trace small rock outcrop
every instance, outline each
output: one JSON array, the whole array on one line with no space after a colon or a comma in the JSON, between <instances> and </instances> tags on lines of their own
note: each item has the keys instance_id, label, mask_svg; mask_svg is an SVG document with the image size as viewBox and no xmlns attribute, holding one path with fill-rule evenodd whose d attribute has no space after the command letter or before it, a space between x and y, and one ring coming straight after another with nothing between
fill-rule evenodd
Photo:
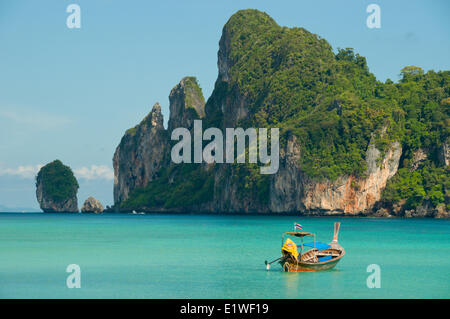
<instances>
[{"instance_id":1,"label":"small rock outcrop","mask_svg":"<svg viewBox=\"0 0 450 319\"><path fill-rule=\"evenodd\" d=\"M435 210L435 214L434 217L437 218L441 218L446 219L450 218L450 214L449 210L447 210L444 204L440 204Z\"/></svg>"},{"instance_id":2,"label":"small rock outcrop","mask_svg":"<svg viewBox=\"0 0 450 319\"><path fill-rule=\"evenodd\" d=\"M413 171L417 170L423 161L427 159L428 156L426 151L420 148L413 153L412 163L410 169L412 171Z\"/></svg>"},{"instance_id":3,"label":"small rock outcrop","mask_svg":"<svg viewBox=\"0 0 450 319\"><path fill-rule=\"evenodd\" d=\"M450 137L446 139L441 148L439 152L439 160L442 166L448 166L450 163Z\"/></svg>"},{"instance_id":4,"label":"small rock outcrop","mask_svg":"<svg viewBox=\"0 0 450 319\"><path fill-rule=\"evenodd\" d=\"M56 160L42 167L36 177L36 195L41 209L45 212L78 212L77 193L79 186L77 181L70 167L66 166L59 160Z\"/></svg>"},{"instance_id":5,"label":"small rock outcrop","mask_svg":"<svg viewBox=\"0 0 450 319\"><path fill-rule=\"evenodd\" d=\"M81 211L83 213L102 213L104 210L104 208L102 204L97 200L93 197L88 197L84 203L82 208Z\"/></svg>"}]
</instances>

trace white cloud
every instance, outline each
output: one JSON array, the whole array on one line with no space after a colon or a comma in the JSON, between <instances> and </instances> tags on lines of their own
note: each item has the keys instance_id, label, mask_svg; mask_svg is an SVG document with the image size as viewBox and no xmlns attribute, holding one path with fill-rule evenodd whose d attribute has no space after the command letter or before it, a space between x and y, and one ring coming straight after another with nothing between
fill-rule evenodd
<instances>
[{"instance_id":1,"label":"white cloud","mask_svg":"<svg viewBox=\"0 0 450 319\"><path fill-rule=\"evenodd\" d=\"M90 168L86 167L82 167L74 170L74 172L77 178L82 179L90 180L99 179L103 179L110 180L114 179L114 174L113 170L109 167L104 165L91 165L91 167Z\"/></svg>"},{"instance_id":2,"label":"white cloud","mask_svg":"<svg viewBox=\"0 0 450 319\"><path fill-rule=\"evenodd\" d=\"M16 168L4 168L0 167L0 176L4 175L17 176L23 178L34 178L40 169L43 165L39 164L37 165L19 166Z\"/></svg>"},{"instance_id":3,"label":"white cloud","mask_svg":"<svg viewBox=\"0 0 450 319\"><path fill-rule=\"evenodd\" d=\"M82 167L72 170L77 178L77 179L96 180L101 179L110 180L114 179L114 174L113 170L109 167L105 165L91 165L91 167ZM0 176L5 175L11 176L15 176L27 179L34 178L37 174L42 166L42 163L37 165L19 166L16 168L6 168L0 167Z\"/></svg>"}]
</instances>

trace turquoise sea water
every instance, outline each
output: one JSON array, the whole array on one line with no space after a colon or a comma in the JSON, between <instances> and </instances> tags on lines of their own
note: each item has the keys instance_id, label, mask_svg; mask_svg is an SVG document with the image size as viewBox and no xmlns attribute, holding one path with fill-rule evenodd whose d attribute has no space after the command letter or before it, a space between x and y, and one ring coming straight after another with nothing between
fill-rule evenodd
<instances>
[{"instance_id":1,"label":"turquoise sea water","mask_svg":"<svg viewBox=\"0 0 450 319\"><path fill-rule=\"evenodd\" d=\"M0 213L0 298L450 298L450 221L427 219L389 219L276 216L147 215L105 214L101 215L24 213ZM279 264L273 264L270 271L266 271L264 261L280 257L281 232L292 231L294 221L302 224L305 231L315 232L319 241L329 242L332 237L334 220L342 222L338 241L346 250L346 255L334 270L311 273L282 273ZM66 288L66 266L77 263L81 268L81 289ZM381 268L381 288L369 289L365 282L370 273L365 270L369 264L378 264Z\"/></svg>"}]
</instances>

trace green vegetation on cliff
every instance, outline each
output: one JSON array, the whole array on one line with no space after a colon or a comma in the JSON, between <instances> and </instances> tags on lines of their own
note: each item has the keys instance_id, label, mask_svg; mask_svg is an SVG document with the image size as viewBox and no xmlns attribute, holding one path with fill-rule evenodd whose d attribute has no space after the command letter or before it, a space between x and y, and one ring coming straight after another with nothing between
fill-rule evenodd
<instances>
[{"instance_id":1,"label":"green vegetation on cliff","mask_svg":"<svg viewBox=\"0 0 450 319\"><path fill-rule=\"evenodd\" d=\"M66 166L59 160L56 160L42 167L36 177L36 186L38 186L41 182L44 196L51 199L56 202L61 202L73 197L76 195L79 185L70 167Z\"/></svg>"},{"instance_id":2,"label":"green vegetation on cliff","mask_svg":"<svg viewBox=\"0 0 450 319\"><path fill-rule=\"evenodd\" d=\"M266 14L255 10L242 10L231 17L223 29L229 38L230 83L216 83L216 89L209 103L213 104L220 97L237 90L248 99L250 115L240 124L244 126L265 127L280 127L284 133L293 133L298 137L301 148L301 167L310 177L333 180L342 175L364 176L366 169L365 155L370 140L374 135L376 145L382 156L393 140L400 140L404 151L402 167L407 167L415 150L424 148L433 155L415 174L405 174L403 169L389 184L385 199L396 201L411 193L423 194L415 197L414 205L428 199L435 204L448 200L448 188L443 181L449 179L448 171L438 165L437 153L450 132L450 72L426 72L415 66L408 66L401 70L402 78L399 83L377 81L374 75L369 72L365 59L350 48L340 49L334 54L328 42L302 28L291 28L281 27ZM424 193L411 187L407 193L400 191L406 185L424 185ZM411 180L420 174L420 182Z\"/></svg>"},{"instance_id":3,"label":"green vegetation on cliff","mask_svg":"<svg viewBox=\"0 0 450 319\"><path fill-rule=\"evenodd\" d=\"M265 13L255 10L241 10L232 16L224 27L219 54L223 61L221 72L228 72L221 82L220 76L214 90L205 107L206 115L204 128L208 126L220 127L231 115L222 113L224 106L248 106L248 115L235 126L248 127L279 127L281 131L281 147L285 145L287 134L294 134L300 146L300 168L311 178L333 180L342 175L364 177L366 173L366 151L372 138L383 156L393 141L400 141L403 149L399 172L388 183L383 199L388 202L395 203L407 199L407 207L414 207L428 201L434 206L444 202L448 205L449 169L444 167L438 158L444 141L450 136L450 71L426 72L415 66L407 66L401 70L401 79L398 83L388 80L384 83L378 81L368 68L365 58L354 52L353 48L339 49L335 53L326 40L302 28L281 27ZM172 179L174 166L163 171L161 177L144 188L133 192L123 207L162 206L167 208L202 203L212 198L214 187L213 174L202 169L182 165L175 184ZM233 168L233 182L237 183L240 195L246 198L256 198L262 203L267 202L270 183L269 177L258 175L256 166L236 164ZM421 148L430 156L413 171L411 165L415 152ZM196 80L191 80L194 87L198 87ZM240 97L245 101L235 101Z\"/></svg>"},{"instance_id":4,"label":"green vegetation on cliff","mask_svg":"<svg viewBox=\"0 0 450 319\"><path fill-rule=\"evenodd\" d=\"M395 203L405 200L408 209L422 204L426 201L431 203L434 207L445 202L450 209L449 195L450 187L450 167L445 167L440 158L443 145L450 135L450 71L438 72L430 71L425 74L421 68L410 66L402 69L402 78L399 84L388 83L377 93L385 98L393 101L400 106L403 112L401 116L402 122L402 133L403 154L398 173L389 181L384 193L384 200ZM420 149L427 153L427 159L421 162L417 170L412 172L411 166L414 160L414 153Z\"/></svg>"},{"instance_id":5,"label":"green vegetation on cliff","mask_svg":"<svg viewBox=\"0 0 450 319\"><path fill-rule=\"evenodd\" d=\"M186 77L185 80L185 90L187 93L185 96L185 107L188 108L195 109L194 105L197 103L193 100L193 96L194 97L201 100L199 101L203 104L205 103L202 90L196 78L197 77ZM190 92L191 91L195 94L189 94Z\"/></svg>"},{"instance_id":6,"label":"green vegetation on cliff","mask_svg":"<svg viewBox=\"0 0 450 319\"><path fill-rule=\"evenodd\" d=\"M436 207L442 203L446 203L447 208L450 209L448 199L450 187L450 167L435 167L432 162L427 162L422 168L412 172L406 168L401 168L395 176L389 181L383 194L384 200L393 203L401 203L405 200L405 209L411 209L424 204L425 201L431 203L432 207Z\"/></svg>"},{"instance_id":7,"label":"green vegetation on cliff","mask_svg":"<svg viewBox=\"0 0 450 319\"><path fill-rule=\"evenodd\" d=\"M250 116L240 124L244 126L263 127L280 127L284 133L291 132L298 136L302 149L302 166L305 172L312 177L334 179L343 174L363 175L365 171L365 153L373 132L379 131L384 127L388 128L388 140L399 131L394 115L401 111L397 106L375 95L377 87L381 85L368 70L365 58L354 53L352 49L340 49L336 55L326 40L301 28L280 27L267 14L254 10L243 10L233 15L224 27L224 32L228 35L230 43L229 58L231 66L229 84L217 83L212 104L217 98L215 94L226 95L236 89L248 99Z\"/></svg>"},{"instance_id":8,"label":"green vegetation on cliff","mask_svg":"<svg viewBox=\"0 0 450 319\"><path fill-rule=\"evenodd\" d=\"M260 173L260 169L258 165L249 163L235 163L234 166L233 182L237 183L239 195L240 199L253 199L258 201L259 203L266 204L269 202L270 194L270 175L263 175Z\"/></svg>"},{"instance_id":9,"label":"green vegetation on cliff","mask_svg":"<svg viewBox=\"0 0 450 319\"><path fill-rule=\"evenodd\" d=\"M212 171L205 171L197 164L180 164L178 165L173 165L161 172L161 176L158 179L151 182L145 187L136 189L131 192L129 199L121 204L121 208L132 209L159 207L163 207L167 209L197 205L209 201L214 191L214 176Z\"/></svg>"}]
</instances>

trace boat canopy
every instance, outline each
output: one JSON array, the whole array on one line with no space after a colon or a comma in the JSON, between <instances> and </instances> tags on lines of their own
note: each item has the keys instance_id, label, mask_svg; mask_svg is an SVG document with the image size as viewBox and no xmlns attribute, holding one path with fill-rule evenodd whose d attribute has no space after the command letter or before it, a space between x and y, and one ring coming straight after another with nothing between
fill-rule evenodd
<instances>
[{"instance_id":1,"label":"boat canopy","mask_svg":"<svg viewBox=\"0 0 450 319\"><path fill-rule=\"evenodd\" d=\"M314 248L317 248L319 251L331 248L331 246L327 244L318 242L313 242L309 243L306 243L302 245L305 246Z\"/></svg>"},{"instance_id":2,"label":"boat canopy","mask_svg":"<svg viewBox=\"0 0 450 319\"><path fill-rule=\"evenodd\" d=\"M303 237L310 236L314 236L314 234L313 233L305 232L286 232L283 234L291 235L289 236Z\"/></svg>"}]
</instances>

